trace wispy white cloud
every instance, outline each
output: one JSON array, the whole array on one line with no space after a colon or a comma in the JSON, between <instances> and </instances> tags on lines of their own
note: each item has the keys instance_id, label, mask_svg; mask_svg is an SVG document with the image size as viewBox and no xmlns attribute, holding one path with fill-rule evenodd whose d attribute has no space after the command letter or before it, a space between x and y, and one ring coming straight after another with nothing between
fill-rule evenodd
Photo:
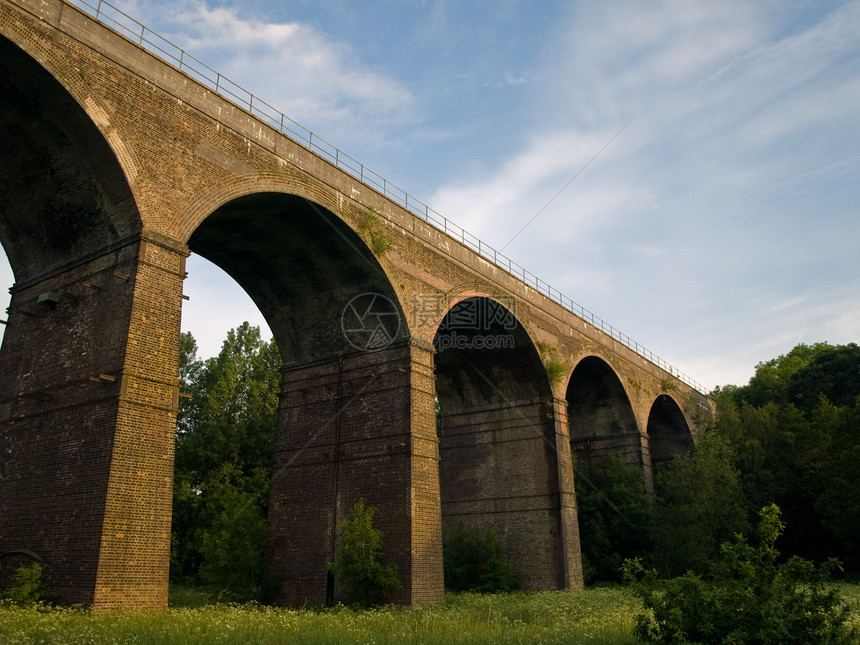
<instances>
[{"instance_id":1,"label":"wispy white cloud","mask_svg":"<svg viewBox=\"0 0 860 645\"><path fill-rule=\"evenodd\" d=\"M392 128L415 120L417 103L411 92L395 80L370 68L362 62L360 54L345 43L333 41L323 32L309 24L298 22L269 22L262 18L243 14L233 7L212 7L200 0L184 0L159 9L159 14L149 16L163 27L163 35L224 75L277 108L291 118L335 143L350 141L366 146L383 146ZM153 13L142 4L129 10Z\"/></svg>"},{"instance_id":2,"label":"wispy white cloud","mask_svg":"<svg viewBox=\"0 0 860 645\"><path fill-rule=\"evenodd\" d=\"M536 107L523 148L481 176L473 175L441 187L430 202L492 244L504 244L587 158L586 148L598 149L625 120L633 118L632 125L612 148L526 230L511 249L513 258L604 317L634 336L647 345L673 347L686 372L701 368L702 379L717 385L753 366L773 351L786 352L795 342L848 342L858 307L846 291L826 292L857 276L856 254L845 229L850 213L821 193L820 181L843 181L860 169L860 157L849 141L860 143L860 45L860 4L852 2L817 21L788 27L768 8L743 2L702 3L669 1L645 4L629 2L577 5L549 64L555 81ZM841 226L837 238L813 221ZM806 199L819 200L812 212ZM810 289L822 294L811 301Z\"/></svg>"},{"instance_id":3,"label":"wispy white cloud","mask_svg":"<svg viewBox=\"0 0 860 645\"><path fill-rule=\"evenodd\" d=\"M526 223L543 209L550 210L554 196L582 189L587 180L572 179L588 165L613 136L612 132L583 132L572 130L539 131L518 154L504 161L487 176L468 176L454 184L443 185L430 199L435 208L472 232L500 248L513 242L513 238ZM592 227L616 211L627 197L622 190L602 190L591 185L578 193L578 209L565 213L565 232ZM613 153L606 151L604 156L609 157Z\"/></svg>"}]
</instances>

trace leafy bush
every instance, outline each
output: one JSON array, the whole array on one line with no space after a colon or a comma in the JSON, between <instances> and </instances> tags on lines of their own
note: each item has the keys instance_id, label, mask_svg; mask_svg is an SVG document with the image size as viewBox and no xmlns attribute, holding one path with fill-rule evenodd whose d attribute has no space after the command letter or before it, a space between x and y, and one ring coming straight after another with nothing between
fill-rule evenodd
<instances>
[{"instance_id":1,"label":"leafy bush","mask_svg":"<svg viewBox=\"0 0 860 645\"><path fill-rule=\"evenodd\" d=\"M38 562L34 562L31 566L20 566L13 577L11 585L0 594L0 598L17 605L26 606L42 603L49 599L50 594L42 579L43 567Z\"/></svg>"},{"instance_id":2,"label":"leafy bush","mask_svg":"<svg viewBox=\"0 0 860 645\"><path fill-rule=\"evenodd\" d=\"M329 570L341 581L345 593L350 601L365 606L372 606L382 604L388 601L392 593L401 586L396 565L383 566L384 551L381 532L373 527L373 518L376 509L370 505L366 507L363 498L354 505L352 519L345 520L341 526L341 543L335 555L335 561L329 564Z\"/></svg>"},{"instance_id":3,"label":"leafy bush","mask_svg":"<svg viewBox=\"0 0 860 645\"><path fill-rule=\"evenodd\" d=\"M511 591L519 587L519 580L512 566L504 560L503 548L496 534L491 528L484 532L459 524L452 530L445 530L443 534L443 552L445 587L452 591L473 591L481 593L490 593Z\"/></svg>"},{"instance_id":4,"label":"leafy bush","mask_svg":"<svg viewBox=\"0 0 860 645\"><path fill-rule=\"evenodd\" d=\"M624 573L649 612L636 617L635 636L647 643L743 643L748 645L823 644L855 644L860 642L860 634L846 626L849 611L834 590L825 585L828 567L817 570L811 562L795 557L782 564L777 564L779 553L774 544L784 528L776 504L761 509L758 531L759 545L751 546L741 534L722 546L722 557L714 580L706 580L692 573L665 581L657 580L655 572L645 573L639 562L627 560Z\"/></svg>"}]
</instances>

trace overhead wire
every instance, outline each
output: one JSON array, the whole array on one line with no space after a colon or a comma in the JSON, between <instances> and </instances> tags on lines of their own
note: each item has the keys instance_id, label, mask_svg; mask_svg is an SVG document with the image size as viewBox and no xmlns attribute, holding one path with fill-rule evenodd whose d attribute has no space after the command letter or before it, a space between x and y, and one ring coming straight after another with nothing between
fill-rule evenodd
<instances>
[{"instance_id":1,"label":"overhead wire","mask_svg":"<svg viewBox=\"0 0 860 645\"><path fill-rule=\"evenodd\" d=\"M589 167L630 124L633 121L629 121L581 168L575 174L539 211L503 246L499 250L501 253L508 246L564 191L579 175Z\"/></svg>"}]
</instances>

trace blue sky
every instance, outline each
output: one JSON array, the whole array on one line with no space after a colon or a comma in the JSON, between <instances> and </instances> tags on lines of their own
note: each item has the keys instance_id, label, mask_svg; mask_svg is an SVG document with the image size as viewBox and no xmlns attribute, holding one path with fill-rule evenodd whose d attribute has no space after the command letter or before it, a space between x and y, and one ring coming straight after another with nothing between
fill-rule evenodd
<instances>
[{"instance_id":1,"label":"blue sky","mask_svg":"<svg viewBox=\"0 0 860 645\"><path fill-rule=\"evenodd\" d=\"M284 2L172 0L168 2L116 2L130 14L491 245L708 387L746 383L758 362L783 354L800 342L856 343L860 334L860 2L748 0L564 1L309 0ZM263 323L250 301L217 270L192 256L182 326L194 334L204 356L216 353L227 329L246 320ZM0 279L13 282L8 267L2 266Z\"/></svg>"}]
</instances>

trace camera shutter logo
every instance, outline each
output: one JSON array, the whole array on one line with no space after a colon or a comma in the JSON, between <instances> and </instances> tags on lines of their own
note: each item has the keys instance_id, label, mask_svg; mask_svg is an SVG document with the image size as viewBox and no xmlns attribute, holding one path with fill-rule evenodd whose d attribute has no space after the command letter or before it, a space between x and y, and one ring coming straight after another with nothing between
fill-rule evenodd
<instances>
[{"instance_id":1,"label":"camera shutter logo","mask_svg":"<svg viewBox=\"0 0 860 645\"><path fill-rule=\"evenodd\" d=\"M385 348L396 338L399 331L401 322L399 310L391 300L379 293L365 293L351 299L342 311L341 326L345 339L355 348L364 351L377 351Z\"/></svg>"}]
</instances>

